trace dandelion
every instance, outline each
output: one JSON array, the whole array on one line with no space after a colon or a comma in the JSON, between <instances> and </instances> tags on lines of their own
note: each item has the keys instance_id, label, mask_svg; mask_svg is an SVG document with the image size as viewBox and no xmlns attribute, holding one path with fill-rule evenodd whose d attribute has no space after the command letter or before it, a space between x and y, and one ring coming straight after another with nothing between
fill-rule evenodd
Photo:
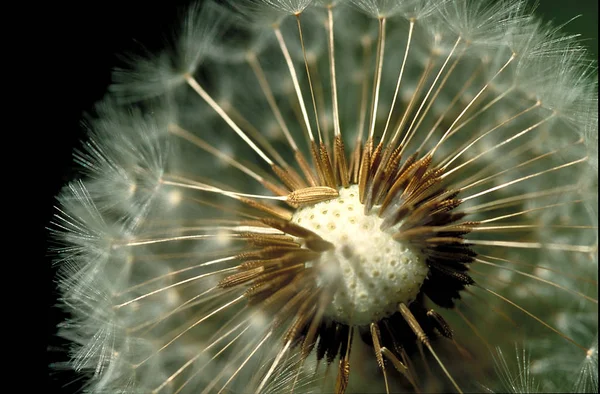
<instances>
[{"instance_id":1,"label":"dandelion","mask_svg":"<svg viewBox=\"0 0 600 394\"><path fill-rule=\"evenodd\" d=\"M55 248L63 304L73 317L61 325L61 335L72 342L70 367L88 376L87 391L129 393L364 392L458 392L482 390L597 390L597 119L595 70L577 40L537 21L520 1L326 0L244 0L226 7L212 4L191 8L182 25L178 42L162 54L128 58L129 65L115 71L111 95L97 107L98 118L90 122L90 139L75 156L85 175L63 189L52 230L60 244ZM501 348L526 340L531 351L516 356L516 369L528 372L516 380Z\"/></svg>"}]
</instances>

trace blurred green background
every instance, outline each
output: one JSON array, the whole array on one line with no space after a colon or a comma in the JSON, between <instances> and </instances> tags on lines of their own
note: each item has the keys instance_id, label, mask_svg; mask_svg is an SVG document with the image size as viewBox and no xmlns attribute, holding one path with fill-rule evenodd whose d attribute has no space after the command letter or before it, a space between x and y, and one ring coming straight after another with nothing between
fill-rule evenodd
<instances>
[{"instance_id":1,"label":"blurred green background","mask_svg":"<svg viewBox=\"0 0 600 394\"><path fill-rule=\"evenodd\" d=\"M528 0L532 5L537 3L536 13L545 21L552 21L554 26L561 25L567 23L564 27L563 31L570 34L580 34L584 44L589 48L590 52L597 61L598 55L598 0ZM576 17L576 19L570 20Z\"/></svg>"}]
</instances>

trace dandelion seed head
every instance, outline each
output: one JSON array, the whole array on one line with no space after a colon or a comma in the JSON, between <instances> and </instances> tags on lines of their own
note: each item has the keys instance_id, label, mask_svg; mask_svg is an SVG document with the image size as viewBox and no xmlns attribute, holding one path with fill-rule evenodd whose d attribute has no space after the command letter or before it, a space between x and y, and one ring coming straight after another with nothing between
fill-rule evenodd
<instances>
[{"instance_id":1,"label":"dandelion seed head","mask_svg":"<svg viewBox=\"0 0 600 394\"><path fill-rule=\"evenodd\" d=\"M595 69L576 38L536 20L522 1L247 0L224 7L193 7L183 20L176 39L162 53L133 56L115 71L111 94L88 122L91 138L75 156L84 178L65 187L51 231L55 238L62 306L73 314L59 333L72 343L70 367L89 375L88 391L129 393L318 392L460 392L503 386L506 392L597 388L597 245L597 121ZM527 350L508 358L506 348L526 340Z\"/></svg>"}]
</instances>

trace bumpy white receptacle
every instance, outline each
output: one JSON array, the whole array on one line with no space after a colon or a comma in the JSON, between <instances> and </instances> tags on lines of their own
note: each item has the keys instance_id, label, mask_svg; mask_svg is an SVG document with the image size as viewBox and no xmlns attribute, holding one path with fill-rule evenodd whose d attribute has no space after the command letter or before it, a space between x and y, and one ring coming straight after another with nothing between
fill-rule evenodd
<instances>
[{"instance_id":1,"label":"bumpy white receptacle","mask_svg":"<svg viewBox=\"0 0 600 394\"><path fill-rule=\"evenodd\" d=\"M383 220L377 216L377 208L366 216L359 200L358 187L354 185L347 188L340 189L338 198L298 209L292 221L312 231L333 244L335 248L322 254L317 260L307 263L319 269L319 286L331 286L335 290L332 301L327 307L325 315L341 323L357 325L365 325L390 315L396 311L400 302L408 304L415 299L428 273L428 269L424 257L420 253L393 239L394 228L383 231L379 228Z\"/></svg>"}]
</instances>

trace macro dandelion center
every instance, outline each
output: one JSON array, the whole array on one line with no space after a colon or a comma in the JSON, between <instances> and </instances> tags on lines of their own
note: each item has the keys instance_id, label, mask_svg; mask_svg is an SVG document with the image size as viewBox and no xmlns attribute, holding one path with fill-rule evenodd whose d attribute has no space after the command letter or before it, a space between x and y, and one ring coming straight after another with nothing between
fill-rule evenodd
<instances>
[{"instance_id":1,"label":"macro dandelion center","mask_svg":"<svg viewBox=\"0 0 600 394\"><path fill-rule=\"evenodd\" d=\"M63 307L72 314L60 327L60 335L71 342L69 367L87 376L86 391L107 393L466 392L597 391L597 91L594 66L577 40L535 19L522 1L324 0L243 0L221 5L206 2L188 10L175 39L160 54L127 55L126 66L115 70L111 91L88 123L90 138L75 155L83 176L63 189L51 231L59 243L55 249Z\"/></svg>"}]
</instances>

